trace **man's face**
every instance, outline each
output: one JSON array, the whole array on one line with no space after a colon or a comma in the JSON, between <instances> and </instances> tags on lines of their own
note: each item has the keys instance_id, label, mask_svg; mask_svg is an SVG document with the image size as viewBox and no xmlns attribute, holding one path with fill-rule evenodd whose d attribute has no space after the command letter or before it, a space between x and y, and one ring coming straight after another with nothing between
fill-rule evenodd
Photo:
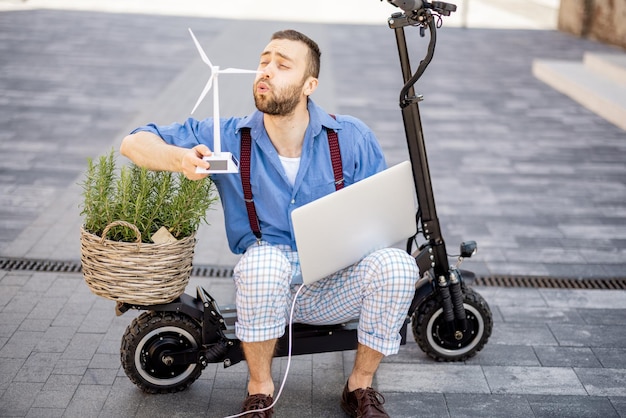
<instances>
[{"instance_id":1,"label":"man's face","mask_svg":"<svg viewBox=\"0 0 626 418\"><path fill-rule=\"evenodd\" d=\"M277 39L271 41L264 50L261 55L258 68L260 72L255 79L253 91L256 107L262 112L272 115L282 116L292 114L299 103L306 100L307 96L312 92L309 87L309 81L314 77L305 77L308 60L308 51L306 45L300 42L283 39Z\"/></svg>"}]
</instances>

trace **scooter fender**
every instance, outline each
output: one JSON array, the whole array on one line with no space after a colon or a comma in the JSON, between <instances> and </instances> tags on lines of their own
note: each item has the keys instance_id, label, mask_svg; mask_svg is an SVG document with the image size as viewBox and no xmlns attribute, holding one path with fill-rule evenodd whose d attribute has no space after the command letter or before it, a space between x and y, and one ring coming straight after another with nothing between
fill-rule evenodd
<instances>
[{"instance_id":1,"label":"scooter fender","mask_svg":"<svg viewBox=\"0 0 626 418\"><path fill-rule=\"evenodd\" d=\"M119 302L117 303L115 308L117 317L132 309L135 310L154 311L159 312L178 312L183 313L192 318L199 321L203 320L204 310L202 301L187 294L183 293L173 301L168 303L151 305L142 305Z\"/></svg>"},{"instance_id":2,"label":"scooter fender","mask_svg":"<svg viewBox=\"0 0 626 418\"><path fill-rule=\"evenodd\" d=\"M431 295L436 291L434 283L430 277L428 273L423 276L416 282L414 295L413 300L411 304L409 312L409 316L413 314L413 313L424 301L427 298Z\"/></svg>"},{"instance_id":3,"label":"scooter fender","mask_svg":"<svg viewBox=\"0 0 626 418\"><path fill-rule=\"evenodd\" d=\"M461 269L457 269L459 279L461 283L467 285L465 286L470 285L474 282L476 278L476 274L474 272L466 270Z\"/></svg>"}]
</instances>

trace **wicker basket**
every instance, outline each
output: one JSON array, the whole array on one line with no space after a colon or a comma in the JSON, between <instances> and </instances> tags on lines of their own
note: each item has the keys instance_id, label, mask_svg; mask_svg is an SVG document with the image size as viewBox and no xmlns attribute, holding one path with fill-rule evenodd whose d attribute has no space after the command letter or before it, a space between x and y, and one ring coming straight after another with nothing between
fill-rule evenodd
<instances>
[{"instance_id":1,"label":"wicker basket","mask_svg":"<svg viewBox=\"0 0 626 418\"><path fill-rule=\"evenodd\" d=\"M91 291L97 295L112 300L139 305L153 305L171 302L183 293L190 277L195 243L195 235L189 236L175 242L160 244L142 243L140 231L135 225L122 221L115 221L107 226L100 237L86 231L81 226L81 261L85 280ZM125 226L134 230L137 237L135 243L113 241L105 238L112 227L119 225Z\"/></svg>"}]
</instances>

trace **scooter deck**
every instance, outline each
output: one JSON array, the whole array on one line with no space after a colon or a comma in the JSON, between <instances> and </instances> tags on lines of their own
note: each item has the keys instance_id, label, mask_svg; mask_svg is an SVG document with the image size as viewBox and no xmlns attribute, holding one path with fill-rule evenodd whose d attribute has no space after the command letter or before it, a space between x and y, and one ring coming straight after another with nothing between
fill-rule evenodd
<instances>
[{"instance_id":1,"label":"scooter deck","mask_svg":"<svg viewBox=\"0 0 626 418\"><path fill-rule=\"evenodd\" d=\"M293 334L291 355L296 355L311 354L328 352L352 350L357 348L358 340L357 336L358 320L355 319L345 323L334 325L310 325L298 323L294 323L292 329ZM236 308L233 306L226 306L220 309L227 328L224 333L227 338L236 339L234 332L234 326L236 319ZM289 352L289 328L288 326L285 333L279 340L277 346L276 357L288 356ZM406 344L406 334L408 317L401 330L401 345Z\"/></svg>"},{"instance_id":2,"label":"scooter deck","mask_svg":"<svg viewBox=\"0 0 626 418\"><path fill-rule=\"evenodd\" d=\"M228 348L224 353L224 357L215 358L212 362L225 360L225 366L234 365L243 359L239 341L235 334L235 323L237 319L237 313L235 305L226 305L221 308L206 290L199 285L197 289L197 297L184 293L172 302L165 304L146 306L119 303L116 308L119 315L130 309L177 312L187 315L202 324L203 342L216 341L215 337L228 341ZM356 349L358 344L358 318L341 324L320 326L294 323L292 327L293 336L291 354L298 355L351 350ZM289 355L289 325L285 333L278 341L275 357L283 357ZM409 317L405 322L400 332L402 345L406 344L406 334Z\"/></svg>"}]
</instances>

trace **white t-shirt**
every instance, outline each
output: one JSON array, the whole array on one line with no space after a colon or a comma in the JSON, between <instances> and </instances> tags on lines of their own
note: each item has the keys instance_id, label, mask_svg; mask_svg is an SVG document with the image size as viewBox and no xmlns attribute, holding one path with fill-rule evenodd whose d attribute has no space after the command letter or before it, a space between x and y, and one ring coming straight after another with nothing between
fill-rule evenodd
<instances>
[{"instance_id":1,"label":"white t-shirt","mask_svg":"<svg viewBox=\"0 0 626 418\"><path fill-rule=\"evenodd\" d=\"M291 185L294 186L300 163L301 157L292 158L288 157L284 157L279 155L280 160L284 169L286 175Z\"/></svg>"}]
</instances>

